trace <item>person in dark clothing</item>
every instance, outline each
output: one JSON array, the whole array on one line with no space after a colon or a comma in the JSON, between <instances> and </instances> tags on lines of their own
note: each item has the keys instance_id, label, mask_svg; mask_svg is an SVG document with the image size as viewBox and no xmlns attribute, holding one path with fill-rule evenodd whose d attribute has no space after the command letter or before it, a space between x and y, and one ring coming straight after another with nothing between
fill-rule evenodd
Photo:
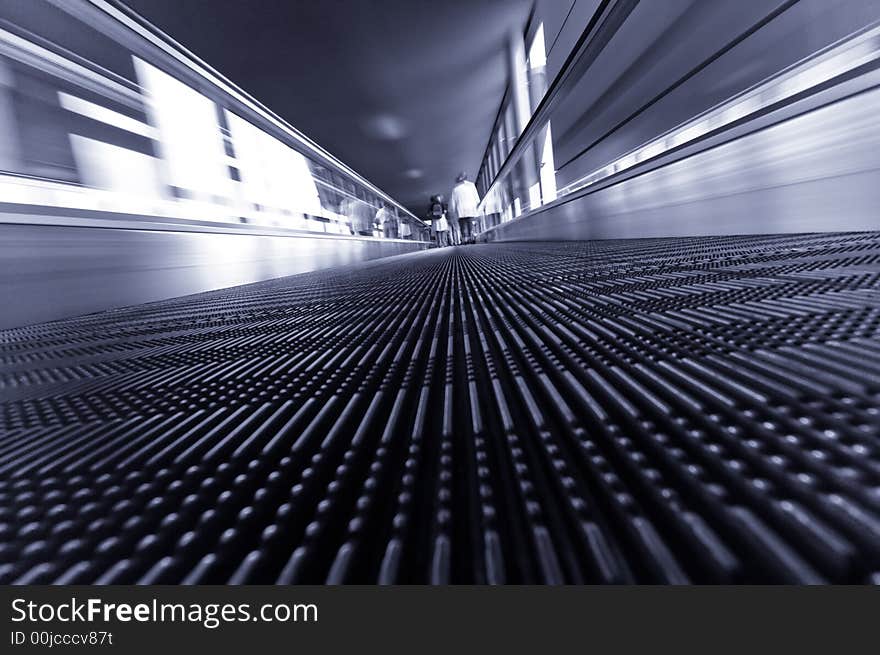
<instances>
[{"instance_id":1,"label":"person in dark clothing","mask_svg":"<svg viewBox=\"0 0 880 655\"><path fill-rule=\"evenodd\" d=\"M428 209L427 218L431 221L432 231L436 234L437 244L439 246L450 245L449 234L449 224L446 217L447 207L443 202L442 194L431 197L431 202Z\"/></svg>"}]
</instances>

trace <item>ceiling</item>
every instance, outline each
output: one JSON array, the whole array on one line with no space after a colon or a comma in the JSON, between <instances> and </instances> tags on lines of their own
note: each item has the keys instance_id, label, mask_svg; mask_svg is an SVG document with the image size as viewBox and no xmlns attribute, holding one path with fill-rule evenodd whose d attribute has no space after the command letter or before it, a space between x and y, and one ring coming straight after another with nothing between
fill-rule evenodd
<instances>
[{"instance_id":1,"label":"ceiling","mask_svg":"<svg viewBox=\"0 0 880 655\"><path fill-rule=\"evenodd\" d=\"M196 0L124 0L131 7L394 198L417 213L422 214L431 194L447 195L459 170L466 170L473 176L481 161L506 84L505 39L510 29L524 30L532 0Z\"/></svg>"}]
</instances>

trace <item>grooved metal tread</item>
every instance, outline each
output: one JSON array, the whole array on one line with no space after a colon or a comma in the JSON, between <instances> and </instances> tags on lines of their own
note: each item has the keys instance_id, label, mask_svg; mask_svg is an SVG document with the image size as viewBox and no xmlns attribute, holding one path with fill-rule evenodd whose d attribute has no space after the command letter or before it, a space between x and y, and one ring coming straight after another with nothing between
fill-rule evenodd
<instances>
[{"instance_id":1,"label":"grooved metal tread","mask_svg":"<svg viewBox=\"0 0 880 655\"><path fill-rule=\"evenodd\" d=\"M0 583L458 583L880 582L880 233L493 244L431 251L0 332Z\"/></svg>"}]
</instances>

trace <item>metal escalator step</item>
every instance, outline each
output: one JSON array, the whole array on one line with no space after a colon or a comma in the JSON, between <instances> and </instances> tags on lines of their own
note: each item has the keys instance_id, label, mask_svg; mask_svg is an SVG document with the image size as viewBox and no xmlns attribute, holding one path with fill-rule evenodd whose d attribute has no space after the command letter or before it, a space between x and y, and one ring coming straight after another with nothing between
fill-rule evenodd
<instances>
[{"instance_id":1,"label":"metal escalator step","mask_svg":"<svg viewBox=\"0 0 880 655\"><path fill-rule=\"evenodd\" d=\"M842 233L553 243L506 243L447 249L308 274L0 332L0 581L7 583L506 583L871 582L880 562L880 233Z\"/></svg>"}]
</instances>

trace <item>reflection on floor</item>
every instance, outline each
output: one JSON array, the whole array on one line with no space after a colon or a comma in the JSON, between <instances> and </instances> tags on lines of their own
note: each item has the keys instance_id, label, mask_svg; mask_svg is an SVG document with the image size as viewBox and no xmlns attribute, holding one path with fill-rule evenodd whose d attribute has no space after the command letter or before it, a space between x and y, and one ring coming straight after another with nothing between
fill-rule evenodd
<instances>
[{"instance_id":1,"label":"reflection on floor","mask_svg":"<svg viewBox=\"0 0 880 655\"><path fill-rule=\"evenodd\" d=\"M47 224L11 224L2 222L9 217L0 211L0 309L0 330L202 292L416 251L423 247L422 243L373 239L347 238L322 238L311 236L281 236L154 229L125 227L76 227Z\"/></svg>"},{"instance_id":2,"label":"reflection on floor","mask_svg":"<svg viewBox=\"0 0 880 655\"><path fill-rule=\"evenodd\" d=\"M878 581L880 568L880 234L847 234L487 245L450 249L292 277L1 333L0 493L3 497L1 580L23 582L551 582Z\"/></svg>"}]
</instances>

